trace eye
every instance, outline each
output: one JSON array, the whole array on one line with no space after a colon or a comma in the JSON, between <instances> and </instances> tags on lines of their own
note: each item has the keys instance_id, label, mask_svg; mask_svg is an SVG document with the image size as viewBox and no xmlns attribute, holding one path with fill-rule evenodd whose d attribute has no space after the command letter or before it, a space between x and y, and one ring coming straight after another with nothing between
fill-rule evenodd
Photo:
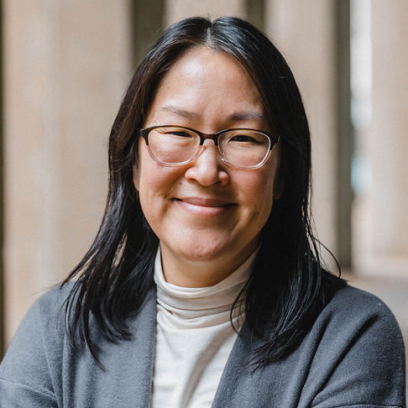
<instances>
[{"instance_id":1,"label":"eye","mask_svg":"<svg viewBox=\"0 0 408 408\"><path fill-rule=\"evenodd\" d=\"M231 137L231 141L242 142L256 142L256 141L253 137L246 135L237 135L232 138Z\"/></svg>"},{"instance_id":2,"label":"eye","mask_svg":"<svg viewBox=\"0 0 408 408\"><path fill-rule=\"evenodd\" d=\"M162 127L155 130L165 136L180 138L180 139L183 138L190 139L194 138L194 133L188 129L187 129L180 127Z\"/></svg>"},{"instance_id":3,"label":"eye","mask_svg":"<svg viewBox=\"0 0 408 408\"><path fill-rule=\"evenodd\" d=\"M168 134L181 137L191 138L192 136L191 134L186 131L182 130L177 130L173 131L170 131L165 134Z\"/></svg>"}]
</instances>

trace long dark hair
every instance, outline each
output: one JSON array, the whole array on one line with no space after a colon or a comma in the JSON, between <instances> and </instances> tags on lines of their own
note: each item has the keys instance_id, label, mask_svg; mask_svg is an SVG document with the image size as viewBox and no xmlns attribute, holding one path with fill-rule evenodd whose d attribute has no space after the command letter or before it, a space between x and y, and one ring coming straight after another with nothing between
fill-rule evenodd
<instances>
[{"instance_id":1,"label":"long dark hair","mask_svg":"<svg viewBox=\"0 0 408 408\"><path fill-rule=\"evenodd\" d=\"M335 291L345 284L342 280L327 273L321 266L318 244L311 231L309 212L309 196L311 161L310 133L301 97L291 71L283 57L273 44L258 30L249 23L237 18L223 17L212 22L203 18L188 18L173 25L161 36L141 63L132 79L111 130L109 145L109 163L110 173L109 192L104 216L98 233L93 244L82 260L63 283L77 277L66 303L68 330L71 342L78 347L88 346L96 359L97 349L90 333L90 318L95 319L106 338L113 341L127 339L130 335L127 324L127 318L138 311L149 290L153 287L153 264L159 240L145 220L132 179L133 166L137 164L138 132L142 127L160 81L182 54L193 47L205 46L233 57L246 69L260 93L270 125L281 136L281 165L280 172L284 185L284 195L275 202L269 218L261 233L261 244L252 274L240 296L245 298L246 322L254 334L265 339L264 347L256 351L255 360L260 365L283 358L297 346Z\"/></svg>"}]
</instances>

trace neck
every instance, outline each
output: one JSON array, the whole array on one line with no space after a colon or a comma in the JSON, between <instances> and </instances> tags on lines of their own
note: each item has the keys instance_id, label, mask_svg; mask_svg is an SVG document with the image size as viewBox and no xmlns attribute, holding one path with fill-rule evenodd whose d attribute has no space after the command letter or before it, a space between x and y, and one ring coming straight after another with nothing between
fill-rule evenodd
<instances>
[{"instance_id":1,"label":"neck","mask_svg":"<svg viewBox=\"0 0 408 408\"><path fill-rule=\"evenodd\" d=\"M243 264L255 251L257 247L257 242L254 242L254 245L250 245L238 254L235 254L231 257L223 255L222 257L203 261L193 260L174 254L164 246L160 244L163 275L167 282L182 287L200 288L213 286L225 279Z\"/></svg>"}]
</instances>

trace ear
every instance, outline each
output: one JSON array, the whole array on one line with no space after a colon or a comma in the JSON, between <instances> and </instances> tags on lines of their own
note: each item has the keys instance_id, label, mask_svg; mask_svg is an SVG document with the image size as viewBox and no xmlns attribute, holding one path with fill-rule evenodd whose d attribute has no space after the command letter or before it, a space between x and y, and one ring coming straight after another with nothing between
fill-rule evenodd
<instances>
[{"instance_id":1,"label":"ear","mask_svg":"<svg viewBox=\"0 0 408 408\"><path fill-rule=\"evenodd\" d=\"M132 164L132 176L133 184L137 192L139 192L140 182L140 158L138 152L140 148L140 145L141 139L144 141L144 139L139 137L139 140L132 144L132 151L131 155L133 163Z\"/></svg>"},{"instance_id":2,"label":"ear","mask_svg":"<svg viewBox=\"0 0 408 408\"><path fill-rule=\"evenodd\" d=\"M139 191L139 172L138 167L137 165L133 165L133 171L132 169L133 174L132 179L133 179L133 183L136 190L137 191Z\"/></svg>"}]
</instances>

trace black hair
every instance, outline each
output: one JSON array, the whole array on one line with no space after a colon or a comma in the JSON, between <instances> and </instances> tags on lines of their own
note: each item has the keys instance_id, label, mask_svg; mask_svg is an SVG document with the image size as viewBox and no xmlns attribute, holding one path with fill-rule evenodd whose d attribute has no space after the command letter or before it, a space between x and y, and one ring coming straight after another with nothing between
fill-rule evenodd
<instances>
[{"instance_id":1,"label":"black hair","mask_svg":"<svg viewBox=\"0 0 408 408\"><path fill-rule=\"evenodd\" d=\"M130 336L126 318L138 311L147 294L154 286L153 276L154 260L159 241L144 217L133 181L133 168L137 163L138 132L143 126L149 108L162 78L179 58L192 47L205 46L217 52L225 52L241 64L250 75L262 98L266 114L272 129L281 137L281 158L280 173L284 186L283 196L275 202L269 218L261 233L261 244L251 276L240 295L245 301L246 322L254 335L264 338L266 344L254 354L254 361L261 365L284 358L297 346L337 289L345 285L343 280L328 273L321 265L318 242L313 235L310 220L309 198L311 163L310 132L301 96L291 71L282 55L266 36L248 22L234 17L223 17L213 21L198 17L183 20L169 27L157 41L138 67L131 81L111 130L109 142L109 161L110 177L107 204L101 225L93 244L80 263L69 275L62 285L77 277L66 303L67 327L72 344L78 347L88 346L97 360L97 345L93 342L90 330L90 318L95 319L105 337L110 341L125 340Z\"/></svg>"}]
</instances>

